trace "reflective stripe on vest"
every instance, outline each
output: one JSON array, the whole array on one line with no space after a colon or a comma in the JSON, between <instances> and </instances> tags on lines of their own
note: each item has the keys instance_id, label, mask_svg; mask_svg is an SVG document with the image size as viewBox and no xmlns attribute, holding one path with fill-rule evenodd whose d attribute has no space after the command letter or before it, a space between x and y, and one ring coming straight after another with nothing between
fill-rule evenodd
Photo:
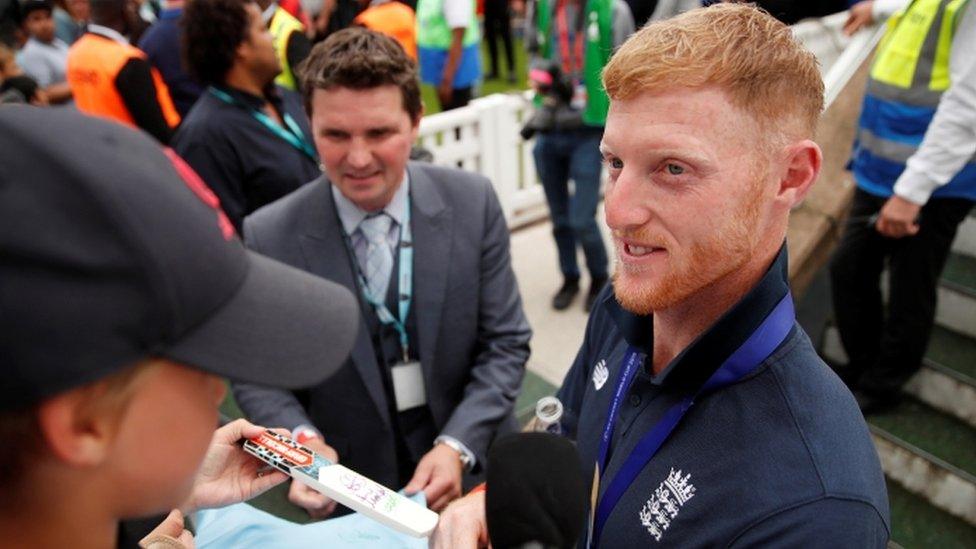
<instances>
[{"instance_id":1,"label":"reflective stripe on vest","mask_svg":"<svg viewBox=\"0 0 976 549\"><path fill-rule=\"evenodd\" d=\"M288 61L287 52L288 40L293 32L305 33L305 26L297 19L278 5L269 24L269 30L273 37L276 51L282 70L275 80L276 84L293 91L297 90L297 84L293 70Z\"/></svg>"},{"instance_id":2,"label":"reflective stripe on vest","mask_svg":"<svg viewBox=\"0 0 976 549\"><path fill-rule=\"evenodd\" d=\"M125 104L115 85L116 78L121 70L129 60L135 58L146 59L146 55L140 50L130 45L119 43L113 39L92 33L86 33L70 47L68 56L66 78L72 91L76 107L84 113L112 119L137 128L135 121ZM167 124L173 129L180 121L180 117L172 101L168 88L155 68L150 69L157 96L157 100Z\"/></svg>"},{"instance_id":3,"label":"reflective stripe on vest","mask_svg":"<svg viewBox=\"0 0 976 549\"><path fill-rule=\"evenodd\" d=\"M417 61L416 18L414 12L409 6L397 1L390 1L385 3L372 6L363 11L354 19L354 23L363 25L367 28L380 32L394 38L412 59Z\"/></svg>"},{"instance_id":4,"label":"reflective stripe on vest","mask_svg":"<svg viewBox=\"0 0 976 549\"><path fill-rule=\"evenodd\" d=\"M445 0L418 0L416 16L417 21L416 32L418 46L435 49L446 50L450 48L452 40L452 33L443 12L443 4ZM475 6L473 0L446 0L450 1L467 1L473 13L462 43L465 47L477 44L480 39L479 21L474 15Z\"/></svg>"},{"instance_id":5,"label":"reflective stripe on vest","mask_svg":"<svg viewBox=\"0 0 976 549\"><path fill-rule=\"evenodd\" d=\"M588 0L585 10L586 23L583 30L586 34L582 79L587 91L587 102L582 115L583 123L594 126L601 126L605 124L609 104L609 100L602 82L601 74L613 51L612 9L614 0ZM551 60L556 37L553 32L556 6L559 0L539 0L537 7L536 29L542 57Z\"/></svg>"}]
</instances>

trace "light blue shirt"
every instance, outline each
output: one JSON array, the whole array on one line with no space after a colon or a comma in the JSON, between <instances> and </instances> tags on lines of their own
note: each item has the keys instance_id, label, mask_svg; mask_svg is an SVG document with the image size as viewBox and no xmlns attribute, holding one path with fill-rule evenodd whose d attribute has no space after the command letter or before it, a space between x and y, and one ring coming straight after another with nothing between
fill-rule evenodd
<instances>
[{"instance_id":1,"label":"light blue shirt","mask_svg":"<svg viewBox=\"0 0 976 549\"><path fill-rule=\"evenodd\" d=\"M361 231L357 230L361 222L372 213L361 208L349 199L333 184L331 188L340 221L346 234L350 236L352 246L361 270L365 271L368 243ZM399 230L406 216L409 193L409 177L405 171L403 180L388 204L381 210L393 219L386 240L391 249L391 253L395 253L399 242Z\"/></svg>"},{"instance_id":2,"label":"light blue shirt","mask_svg":"<svg viewBox=\"0 0 976 549\"><path fill-rule=\"evenodd\" d=\"M36 81L41 88L45 88L55 84L66 82L66 64L68 53L68 46L61 40L56 38L48 44L31 37L17 56L17 62L23 69L25 73Z\"/></svg>"}]
</instances>

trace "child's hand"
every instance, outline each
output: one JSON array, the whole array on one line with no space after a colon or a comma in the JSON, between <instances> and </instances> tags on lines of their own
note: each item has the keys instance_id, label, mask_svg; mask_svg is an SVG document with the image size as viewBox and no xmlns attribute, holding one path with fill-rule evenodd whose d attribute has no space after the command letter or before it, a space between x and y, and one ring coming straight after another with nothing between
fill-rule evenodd
<instances>
[{"instance_id":1,"label":"child's hand","mask_svg":"<svg viewBox=\"0 0 976 549\"><path fill-rule=\"evenodd\" d=\"M216 430L196 478L190 497L181 508L185 514L203 508L219 507L248 500L285 481L288 477L280 471L267 469L263 462L246 453L238 443L242 439L255 437L266 431L264 427L256 426L241 418ZM288 430L278 429L283 434L288 435Z\"/></svg>"}]
</instances>

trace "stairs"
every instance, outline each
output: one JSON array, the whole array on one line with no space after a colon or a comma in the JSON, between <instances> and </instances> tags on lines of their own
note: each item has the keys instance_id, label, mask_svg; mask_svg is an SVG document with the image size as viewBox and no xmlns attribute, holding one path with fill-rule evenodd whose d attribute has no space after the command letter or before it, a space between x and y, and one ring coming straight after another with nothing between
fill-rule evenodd
<instances>
[{"instance_id":1,"label":"stairs","mask_svg":"<svg viewBox=\"0 0 976 549\"><path fill-rule=\"evenodd\" d=\"M866 417L889 484L893 528L892 541L906 547L976 547L976 214L971 214L961 226L940 283L936 325L921 369L904 388L907 398L897 409ZM836 329L829 323L824 333L821 352L829 362L846 363Z\"/></svg>"}]
</instances>

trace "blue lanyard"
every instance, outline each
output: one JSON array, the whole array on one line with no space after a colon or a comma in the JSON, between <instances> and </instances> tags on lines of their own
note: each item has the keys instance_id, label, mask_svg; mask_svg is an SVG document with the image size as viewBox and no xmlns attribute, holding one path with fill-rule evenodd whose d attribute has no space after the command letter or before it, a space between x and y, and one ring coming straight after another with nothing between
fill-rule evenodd
<instances>
[{"instance_id":1,"label":"blue lanyard","mask_svg":"<svg viewBox=\"0 0 976 549\"><path fill-rule=\"evenodd\" d=\"M596 548L603 528L613 509L629 486L664 443L699 396L710 393L736 382L752 372L786 339L795 321L795 314L791 292L787 292L777 305L743 344L717 369L694 395L687 396L669 409L653 428L643 436L609 484L603 496L591 511L591 524L588 547ZM598 494L600 479L605 470L607 456L621 402L641 363L641 353L631 346L624 357L622 373L613 398L603 432L594 477L594 494Z\"/></svg>"},{"instance_id":2,"label":"blue lanyard","mask_svg":"<svg viewBox=\"0 0 976 549\"><path fill-rule=\"evenodd\" d=\"M366 279L358 265L354 251L351 257L356 264L362 294L368 303L372 305L381 323L385 325L393 325L399 334L404 362L409 362L409 337L406 328L406 321L412 301L412 287L413 257L412 236L410 224L410 199L408 194L400 232L400 239L398 247L398 306L399 318L395 317L389 310L384 301L384 296L373 296L369 293Z\"/></svg>"},{"instance_id":3,"label":"blue lanyard","mask_svg":"<svg viewBox=\"0 0 976 549\"><path fill-rule=\"evenodd\" d=\"M289 130L284 129L264 113L243 104L225 92L214 87L210 87L208 92L228 104L241 107L247 109L254 118L276 135L284 140L314 161L318 162L317 153L305 139L304 134L292 116L284 112L282 118Z\"/></svg>"}]
</instances>

